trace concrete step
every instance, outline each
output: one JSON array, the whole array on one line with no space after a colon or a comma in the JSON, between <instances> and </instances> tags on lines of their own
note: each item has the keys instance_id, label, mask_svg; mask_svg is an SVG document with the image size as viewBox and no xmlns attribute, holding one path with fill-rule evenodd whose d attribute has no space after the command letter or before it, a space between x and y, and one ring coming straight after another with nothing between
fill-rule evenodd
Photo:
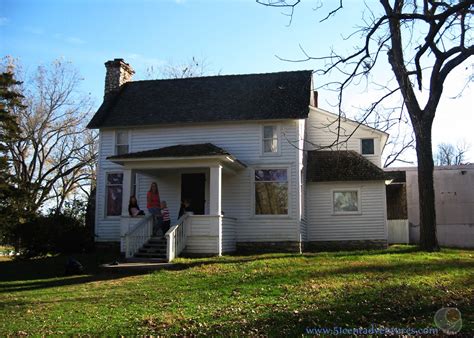
<instances>
[{"instance_id":1,"label":"concrete step","mask_svg":"<svg viewBox=\"0 0 474 338\"><path fill-rule=\"evenodd\" d=\"M153 253L143 252L139 252L134 255L135 258L153 258L162 259L166 259L166 255L165 254Z\"/></svg>"},{"instance_id":2,"label":"concrete step","mask_svg":"<svg viewBox=\"0 0 474 338\"><path fill-rule=\"evenodd\" d=\"M166 241L158 240L149 240L146 244L161 245L165 245L165 247L167 243Z\"/></svg>"},{"instance_id":3,"label":"concrete step","mask_svg":"<svg viewBox=\"0 0 474 338\"><path fill-rule=\"evenodd\" d=\"M146 243L142 246L147 247L162 247L166 248L167 244L168 243Z\"/></svg>"},{"instance_id":4,"label":"concrete step","mask_svg":"<svg viewBox=\"0 0 474 338\"><path fill-rule=\"evenodd\" d=\"M143 248L139 249L138 253L152 253L161 255L165 255L166 254L166 250L154 249L148 249Z\"/></svg>"},{"instance_id":5,"label":"concrete step","mask_svg":"<svg viewBox=\"0 0 474 338\"><path fill-rule=\"evenodd\" d=\"M166 258L159 258L141 257L130 257L132 258L127 258L126 261L128 263L167 263L167 262Z\"/></svg>"}]
</instances>

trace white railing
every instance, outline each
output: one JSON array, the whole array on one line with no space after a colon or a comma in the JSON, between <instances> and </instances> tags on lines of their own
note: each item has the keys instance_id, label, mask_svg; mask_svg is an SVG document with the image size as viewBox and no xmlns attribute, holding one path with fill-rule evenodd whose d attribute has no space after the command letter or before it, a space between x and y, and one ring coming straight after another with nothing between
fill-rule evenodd
<instances>
[{"instance_id":1,"label":"white railing","mask_svg":"<svg viewBox=\"0 0 474 338\"><path fill-rule=\"evenodd\" d=\"M188 213L186 213L178 219L177 224L170 228L165 235L167 242L167 246L166 253L168 262L170 262L178 256L186 246L187 231L185 222L188 217Z\"/></svg>"},{"instance_id":2,"label":"white railing","mask_svg":"<svg viewBox=\"0 0 474 338\"><path fill-rule=\"evenodd\" d=\"M150 238L152 234L153 230L153 215L148 215L139 222L131 229L124 235L125 241L125 254L126 258L133 257L138 251Z\"/></svg>"}]
</instances>

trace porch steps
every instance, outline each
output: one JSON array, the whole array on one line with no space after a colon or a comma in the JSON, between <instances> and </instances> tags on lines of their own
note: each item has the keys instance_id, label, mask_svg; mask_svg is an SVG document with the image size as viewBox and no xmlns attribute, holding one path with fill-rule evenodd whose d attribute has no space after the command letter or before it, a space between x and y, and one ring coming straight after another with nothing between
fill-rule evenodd
<instances>
[{"instance_id":1,"label":"porch steps","mask_svg":"<svg viewBox=\"0 0 474 338\"><path fill-rule=\"evenodd\" d=\"M134 256L136 258L141 258L166 260L166 247L167 245L165 237L151 237L149 241L142 246L139 250Z\"/></svg>"}]
</instances>

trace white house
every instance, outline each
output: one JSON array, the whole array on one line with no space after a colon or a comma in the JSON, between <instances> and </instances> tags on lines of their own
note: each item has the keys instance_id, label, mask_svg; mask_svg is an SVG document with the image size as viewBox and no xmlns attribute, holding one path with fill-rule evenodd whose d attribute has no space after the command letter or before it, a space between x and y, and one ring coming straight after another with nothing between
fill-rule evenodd
<instances>
[{"instance_id":1,"label":"white house","mask_svg":"<svg viewBox=\"0 0 474 338\"><path fill-rule=\"evenodd\" d=\"M385 176L380 168L381 156L387 137L385 133L346 119L338 120L338 116L317 108L316 96L312 90L312 71L303 71L144 81L130 81L134 70L121 59L106 62L105 98L103 103L89 124L89 128L97 128L100 136L98 165L95 232L97 242L121 242L121 248L127 257L138 255L154 257L161 254L171 260L182 252L187 254L216 255L236 251L300 251L307 248L342 247L386 247L387 240L385 190ZM157 182L161 199L166 200L171 213L172 225L165 239L151 238L151 216L130 217L128 211L129 196L136 195L140 207L146 211L146 194L152 182ZM185 198L190 199L192 212L178 219L179 202ZM342 138L351 134L349 141L341 144L335 142L338 131Z\"/></svg>"}]
</instances>

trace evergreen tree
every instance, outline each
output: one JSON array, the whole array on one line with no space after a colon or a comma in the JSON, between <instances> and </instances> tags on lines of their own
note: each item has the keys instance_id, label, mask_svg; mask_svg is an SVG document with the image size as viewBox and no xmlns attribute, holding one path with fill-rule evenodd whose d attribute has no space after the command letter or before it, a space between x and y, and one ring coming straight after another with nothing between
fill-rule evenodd
<instances>
[{"instance_id":1,"label":"evergreen tree","mask_svg":"<svg viewBox=\"0 0 474 338\"><path fill-rule=\"evenodd\" d=\"M7 71L0 74L0 243L11 243L14 237L14 232L19 220L20 212L19 207L21 204L21 194L16 183L16 177L12 175L10 170L11 160L8 155L9 144L20 138L20 132L16 117L15 110L24 109L22 102L23 96L18 92L17 87L21 83L15 79L12 72Z\"/></svg>"}]
</instances>

